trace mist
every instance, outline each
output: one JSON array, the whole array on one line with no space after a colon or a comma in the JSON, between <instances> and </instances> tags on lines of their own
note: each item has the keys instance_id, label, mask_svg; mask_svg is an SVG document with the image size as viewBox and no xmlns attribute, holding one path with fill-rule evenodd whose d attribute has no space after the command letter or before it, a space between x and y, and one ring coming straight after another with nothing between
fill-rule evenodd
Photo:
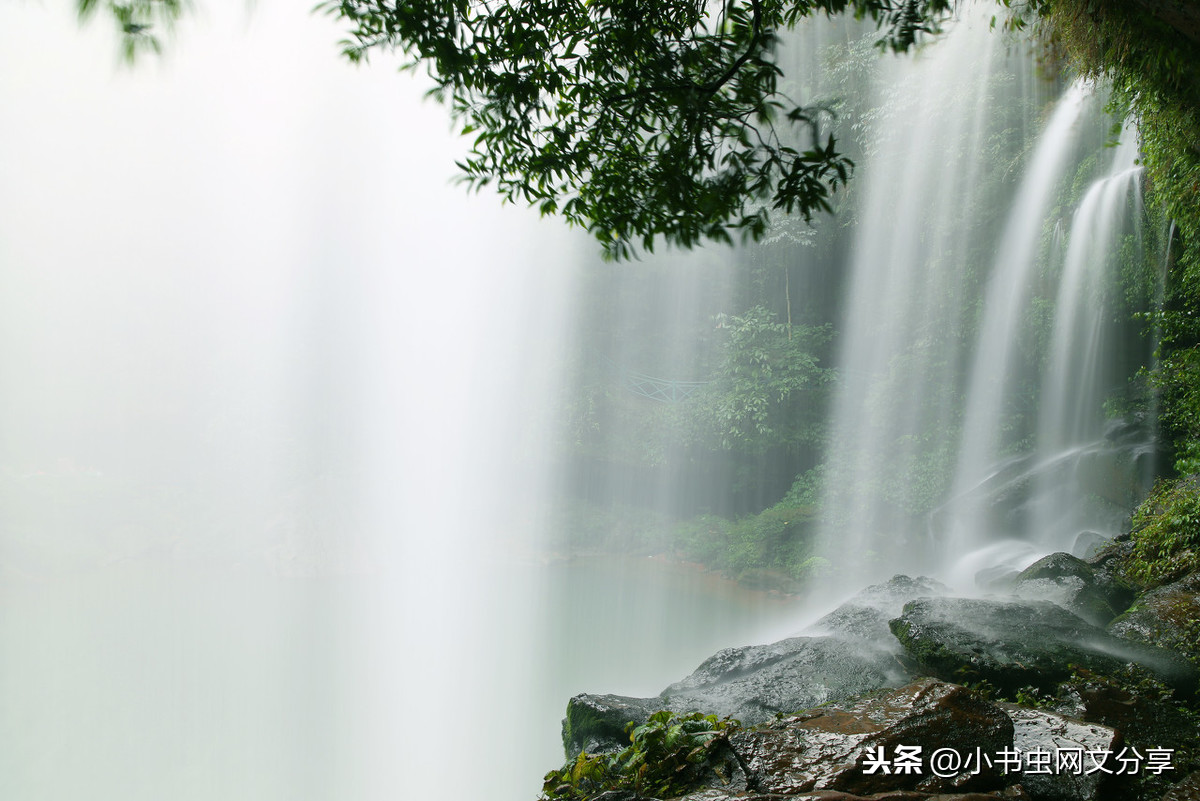
<instances>
[{"instance_id":1,"label":"mist","mask_svg":"<svg viewBox=\"0 0 1200 801\"><path fill-rule=\"evenodd\" d=\"M302 7L268 2L196 9L167 41L165 56L125 67L105 19L81 29L68 9L9 4L0 13L0 461L0 792L6 799L417 798L453 782L460 798L512 784L530 798L560 752L554 725L526 725L541 668L532 645L544 607L541 580L524 566L540 535L538 516L523 505L549 482L535 426L554 381L578 235L489 196L469 196L449 179L466 141L454 135L445 110L422 99L424 82L382 63L356 69L339 57L336 25ZM491 742L468 771L460 763L468 738ZM515 721L506 734L487 722Z\"/></svg>"}]
</instances>

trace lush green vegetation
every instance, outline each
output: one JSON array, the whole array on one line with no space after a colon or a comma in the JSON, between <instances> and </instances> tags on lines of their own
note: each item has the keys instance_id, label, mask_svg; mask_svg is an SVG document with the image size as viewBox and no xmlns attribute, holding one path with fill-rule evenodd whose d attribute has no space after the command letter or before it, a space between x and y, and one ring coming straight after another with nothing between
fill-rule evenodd
<instances>
[{"instance_id":1,"label":"lush green vegetation","mask_svg":"<svg viewBox=\"0 0 1200 801\"><path fill-rule=\"evenodd\" d=\"M1200 569L1200 476L1173 481L1161 481L1135 513L1133 519L1134 552L1123 568L1129 577L1143 584L1156 585L1175 580Z\"/></svg>"},{"instance_id":2,"label":"lush green vegetation","mask_svg":"<svg viewBox=\"0 0 1200 801\"><path fill-rule=\"evenodd\" d=\"M729 734L737 729L739 722L710 715L693 714L678 716L664 709L656 713L643 725L629 725L630 745L617 753L588 754L582 751L575 760L545 775L542 798L551 801L585 801L607 790L631 790L640 797L673 798L684 794L698 786L704 779L728 770L728 754L722 748Z\"/></svg>"},{"instance_id":3,"label":"lush green vegetation","mask_svg":"<svg viewBox=\"0 0 1200 801\"><path fill-rule=\"evenodd\" d=\"M733 520L711 515L703 515L691 521L678 524L674 530L674 547L684 557L698 561L748 585L760 589L784 591L794 591L805 581L822 575L829 563L815 553L815 506L796 506L790 498L759 513Z\"/></svg>"}]
</instances>

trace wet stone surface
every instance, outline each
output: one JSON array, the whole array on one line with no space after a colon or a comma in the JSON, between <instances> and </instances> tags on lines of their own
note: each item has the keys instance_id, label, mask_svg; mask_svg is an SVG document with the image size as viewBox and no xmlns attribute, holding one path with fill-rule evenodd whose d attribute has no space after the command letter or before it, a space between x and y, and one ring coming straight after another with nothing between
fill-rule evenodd
<instances>
[{"instance_id":1,"label":"wet stone surface","mask_svg":"<svg viewBox=\"0 0 1200 801\"><path fill-rule=\"evenodd\" d=\"M900 650L889 629L888 622L900 614L905 603L920 597L944 596L950 593L950 588L938 581L925 577L912 578L905 575L896 575L887 582L869 586L852 597L833 611L819 619L809 628L813 634L833 634L868 639L882 646Z\"/></svg>"},{"instance_id":2,"label":"wet stone surface","mask_svg":"<svg viewBox=\"0 0 1200 801\"><path fill-rule=\"evenodd\" d=\"M1183 695L1191 695L1196 690L1197 672L1194 666L1174 652L1117 638L1055 604L1044 601L1004 601L955 598L925 598L907 603L901 616L890 623L891 629L923 671L950 681L987 681L1009 697L1028 685L1051 692L1059 682L1068 679L1077 667L1105 675L1119 671L1127 664L1134 662Z\"/></svg>"},{"instance_id":3,"label":"wet stone surface","mask_svg":"<svg viewBox=\"0 0 1200 801\"><path fill-rule=\"evenodd\" d=\"M1176 650L1192 658L1200 658L1200 574L1193 574L1185 579L1153 590L1139 599L1135 606L1113 621L1108 628L1108 632L1118 637Z\"/></svg>"},{"instance_id":4,"label":"wet stone surface","mask_svg":"<svg viewBox=\"0 0 1200 801\"><path fill-rule=\"evenodd\" d=\"M1008 704L1000 705L1014 723L1014 748L1025 756L1021 782L1036 799L1047 801L1095 801L1114 789L1110 774L1098 769L1088 773L1094 766L1086 754L1109 752L1118 753L1123 743L1121 735L1114 729L1068 718L1054 713ZM1078 765L1072 761L1078 756Z\"/></svg>"},{"instance_id":5,"label":"wet stone surface","mask_svg":"<svg viewBox=\"0 0 1200 801\"><path fill-rule=\"evenodd\" d=\"M1132 590L1114 579L1110 574L1100 572L1087 563L1069 554L1059 552L1043 557L1020 573L1013 584L1012 592L1024 599L1048 600L1065 608L1097 626L1104 626L1126 608L1133 598Z\"/></svg>"},{"instance_id":6,"label":"wet stone surface","mask_svg":"<svg viewBox=\"0 0 1200 801\"><path fill-rule=\"evenodd\" d=\"M926 678L906 686L842 704L834 704L782 720L770 726L733 735L730 743L746 768L750 789L769 793L792 794L814 790L832 790L861 794L900 790L939 792L969 789L987 791L1002 788L1005 783L999 771L985 765L977 772L963 770L937 777L920 755L911 770L892 763L894 756L917 745L925 756L944 748L962 754L977 751L992 753L1012 746L1013 724L1000 708L960 686Z\"/></svg>"},{"instance_id":7,"label":"wet stone surface","mask_svg":"<svg viewBox=\"0 0 1200 801\"><path fill-rule=\"evenodd\" d=\"M913 678L897 658L898 649L894 641L878 644L858 638L834 637L797 637L765 645L725 649L706 660L690 676L670 686L655 698L584 694L570 699L563 725L564 750L569 758L582 750L592 752L616 750L629 744L625 729L629 722L644 723L655 710L668 709L680 713L698 712L733 718L748 726L768 722L778 713L786 714L879 689L901 685Z\"/></svg>"}]
</instances>

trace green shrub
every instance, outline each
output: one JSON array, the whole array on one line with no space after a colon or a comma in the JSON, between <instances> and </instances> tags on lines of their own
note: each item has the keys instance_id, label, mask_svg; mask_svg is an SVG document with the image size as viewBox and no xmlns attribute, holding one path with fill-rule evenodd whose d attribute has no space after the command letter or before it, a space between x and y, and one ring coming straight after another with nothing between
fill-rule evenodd
<instances>
[{"instance_id":1,"label":"green shrub","mask_svg":"<svg viewBox=\"0 0 1200 801\"><path fill-rule=\"evenodd\" d=\"M629 724L631 744L622 751L611 754L588 754L582 751L574 761L546 774L541 798L550 801L582 801L607 790L632 790L640 796L667 798L682 795L698 786L705 777L715 773L727 782L730 776L721 776L725 755L720 747L740 724L735 720L696 713L683 716L664 710L655 713L644 725Z\"/></svg>"},{"instance_id":2,"label":"green shrub","mask_svg":"<svg viewBox=\"0 0 1200 801\"><path fill-rule=\"evenodd\" d=\"M1200 475L1193 475L1185 478L1158 482L1146 500L1135 512L1133 520L1134 551L1124 565L1124 572L1131 578L1141 583L1153 585L1167 583L1200 568Z\"/></svg>"},{"instance_id":3,"label":"green shrub","mask_svg":"<svg viewBox=\"0 0 1200 801\"><path fill-rule=\"evenodd\" d=\"M769 573L800 581L820 572L825 567L812 558L813 524L813 508L797 507L787 503L786 500L757 514L731 521L708 514L676 527L676 546L688 557L739 580Z\"/></svg>"}]
</instances>

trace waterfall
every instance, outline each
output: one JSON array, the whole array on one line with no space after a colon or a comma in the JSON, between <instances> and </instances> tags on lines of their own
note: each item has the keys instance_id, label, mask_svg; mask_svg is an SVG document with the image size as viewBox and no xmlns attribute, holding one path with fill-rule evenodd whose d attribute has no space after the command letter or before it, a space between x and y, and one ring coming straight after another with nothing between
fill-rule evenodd
<instances>
[{"instance_id":1,"label":"waterfall","mask_svg":"<svg viewBox=\"0 0 1200 801\"><path fill-rule=\"evenodd\" d=\"M967 237L983 199L977 156L989 131L989 112L998 106L1000 53L985 19L977 16L962 20L946 37L915 58L896 59L878 93L887 99L888 115L873 132L880 140L860 170L862 200L850 266L849 293L838 366L844 377L834 402L830 451L832 470L823 501L828 521L823 537L837 546L830 559L844 562L856 554L856 568L866 576L897 566L891 559L906 548L888 548L888 539L912 547L914 536L892 510L919 506L921 493L937 491L919 485L923 476L934 483L939 466L928 460L946 460L952 450L957 399L954 388L973 277L964 268L970 245ZM922 556L909 550L904 560L919 565Z\"/></svg>"},{"instance_id":2,"label":"waterfall","mask_svg":"<svg viewBox=\"0 0 1200 801\"><path fill-rule=\"evenodd\" d=\"M838 364L843 379L834 402L822 536L831 562L844 564L856 584L902 569L935 573L966 590L975 590L975 573L1003 561L1022 566L1050 549L1085 550L1114 533L1112 507L1133 502L1144 481L1147 441L1144 434L1118 433L1116 445L1106 440L1102 402L1132 367L1116 357L1105 323L1116 312L1105 306L1103 287L1113 282L1117 235L1129 228L1128 190L1136 181L1136 131L1127 128L1105 174L1085 192L1069 226L1067 253L1056 267L1047 231L1068 229L1060 218L1078 168L1091 156L1104 123L1092 84L1077 80L1056 100L1027 155L1010 139L1010 157L995 145L1016 124L1002 109L1020 108L1027 86L1010 80L1015 64L996 53L985 21L968 12L945 37L914 58L903 59L887 75L887 131L861 168L862 190ZM1125 488L1119 502L1096 504L1094 474L1115 459L1112 483ZM1013 168L998 165L1023 163L1017 187L1004 195ZM1071 521L1050 517L1067 506L1074 510Z\"/></svg>"},{"instance_id":3,"label":"waterfall","mask_svg":"<svg viewBox=\"0 0 1200 801\"><path fill-rule=\"evenodd\" d=\"M1087 497L1096 491L1084 473L1101 461L1148 459L1152 451L1147 430L1121 431L1102 414L1106 395L1124 380L1111 317L1114 265L1122 234L1133 226L1133 238L1140 250L1140 175L1136 129L1127 124L1107 172L1087 189L1072 218L1054 307L1055 313L1041 385L1036 453L1032 465L1037 474L1031 504L1030 532L1041 549L1086 553L1088 549L1119 533L1131 498L1124 495L1108 498L1110 509Z\"/></svg>"},{"instance_id":4,"label":"waterfall","mask_svg":"<svg viewBox=\"0 0 1200 801\"><path fill-rule=\"evenodd\" d=\"M5 81L0 82L9 128L0 162L0 371L0 710L0 794L13 801L55 798L298 801L305 799L532 798L562 749L555 729L565 695L547 693L545 571L540 569L541 503L551 482L544 454L571 296L571 263L584 238L489 197L468 198L449 181L465 144L449 132L444 109L421 101L423 86L380 64L358 71L338 58L335 29L301 5L267 2L253 9L206 7L159 61L112 69L114 42L99 25L81 33L72 10L8 6L0 11Z\"/></svg>"},{"instance_id":5,"label":"waterfall","mask_svg":"<svg viewBox=\"0 0 1200 801\"><path fill-rule=\"evenodd\" d=\"M1066 233L1068 244L1061 262L1042 374L1036 383L1013 370L1012 357L1035 283L1033 238L1042 230L1050 193L1045 163L1038 162L1055 147L1061 154L1068 139L1057 126L1074 98L1069 93L1048 125L1025 182L1030 195L1023 199L1039 212L1012 216L1005 242L1021 241L1024 258L1003 257L987 299L990 309L981 335L958 469L960 478L953 499L941 512L948 526L943 564L957 585L972 588L981 569L996 572L1023 567L1041 554L1061 550L1086 555L1120 531L1130 506L1144 490L1152 450L1146 430L1105 423L1103 403L1126 377L1117 342L1113 341L1109 297L1114 289L1119 234L1139 221L1139 206L1127 202L1138 177L1136 130L1127 125L1106 174L1093 182L1078 204ZM1006 456L1000 431L1009 414L1006 407L1037 400L1032 446ZM993 295L1002 285L1001 303L992 306Z\"/></svg>"},{"instance_id":6,"label":"waterfall","mask_svg":"<svg viewBox=\"0 0 1200 801\"><path fill-rule=\"evenodd\" d=\"M970 377L965 390L961 440L956 461L953 506L946 518L950 524L938 549L943 570L995 540L998 535L988 520L986 487L1006 477L1014 463L1010 452L1012 436L1005 437L1005 428L1013 428L1014 407L1027 400L1030 391L1027 380L1016 363L1031 297L1031 282L1046 214L1070 161L1091 87L1077 80L1059 102L1039 138L1011 207L1005 229L999 240L991 275L982 298L983 314L971 359Z\"/></svg>"},{"instance_id":7,"label":"waterfall","mask_svg":"<svg viewBox=\"0 0 1200 801\"><path fill-rule=\"evenodd\" d=\"M957 462L958 490L963 491L979 480L997 462L1003 447L1001 427L1014 387L1015 351L1031 289L1029 278L1036 262L1038 244L1051 199L1066 169L1090 87L1077 81L1058 104L1040 138L1014 201L1006 228L999 242L991 279L983 298L984 314L977 339L963 420L964 436Z\"/></svg>"},{"instance_id":8,"label":"waterfall","mask_svg":"<svg viewBox=\"0 0 1200 801\"><path fill-rule=\"evenodd\" d=\"M1099 410L1107 382L1103 364L1104 324L1108 307L1105 296L1107 275L1111 273L1110 258L1117 244L1116 238L1127 223L1129 196L1139 189L1140 168L1137 164L1137 130L1127 125L1107 175L1092 184L1073 215L1055 306L1055 316L1049 346L1049 356L1043 378L1037 441L1039 462L1068 446L1090 441L1101 434Z\"/></svg>"}]
</instances>

